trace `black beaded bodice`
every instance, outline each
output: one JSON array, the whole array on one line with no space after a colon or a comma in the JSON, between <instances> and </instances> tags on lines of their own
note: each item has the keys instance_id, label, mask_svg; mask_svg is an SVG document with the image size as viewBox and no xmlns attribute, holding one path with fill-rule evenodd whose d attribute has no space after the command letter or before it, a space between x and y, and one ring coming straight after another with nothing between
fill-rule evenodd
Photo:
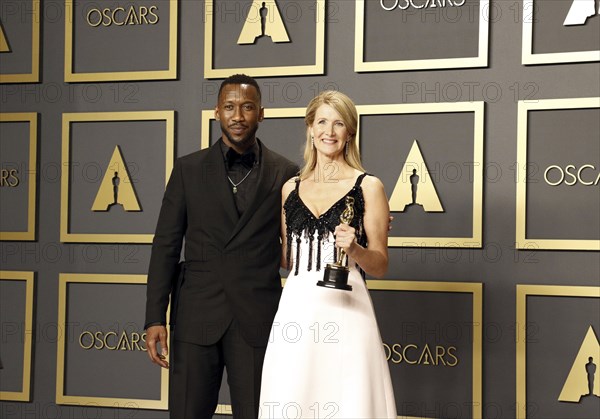
<instances>
[{"instance_id":1,"label":"black beaded bodice","mask_svg":"<svg viewBox=\"0 0 600 419\"><path fill-rule=\"evenodd\" d=\"M287 252L288 270L290 265L293 239L296 243L296 252L294 261L295 275L299 273L300 257L300 245L303 239L308 242L308 251L307 271L312 270L314 240L316 239L316 270L321 270L321 253L324 240L334 231L336 226L340 224L340 216L346 207L345 198L350 195L354 200L354 217L349 225L356 229L357 243L365 247L367 243L367 238L364 229L363 221L365 206L361 185L363 178L368 174L364 173L357 178L355 185L349 191L318 218L312 213L299 196L299 179L296 180L296 187L288 196L284 204L284 209L287 226L286 234L287 238ZM333 259L337 258L335 247Z\"/></svg>"}]
</instances>

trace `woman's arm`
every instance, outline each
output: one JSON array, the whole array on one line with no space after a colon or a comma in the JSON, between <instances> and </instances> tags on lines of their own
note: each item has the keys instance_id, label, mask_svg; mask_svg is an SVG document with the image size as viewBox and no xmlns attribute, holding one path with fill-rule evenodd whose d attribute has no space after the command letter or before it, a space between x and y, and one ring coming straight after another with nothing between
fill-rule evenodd
<instances>
[{"instance_id":1,"label":"woman's arm","mask_svg":"<svg viewBox=\"0 0 600 419\"><path fill-rule=\"evenodd\" d=\"M366 176L361 184L365 201L364 227L368 240L367 248L363 247L356 242L355 229L349 226L341 224L337 226L335 231L336 239L336 246L345 250L348 256L355 260L364 271L373 277L382 277L387 272L388 264L388 248L387 244L389 220L389 206L382 182L378 178L371 176Z\"/></svg>"},{"instance_id":2,"label":"woman's arm","mask_svg":"<svg viewBox=\"0 0 600 419\"><path fill-rule=\"evenodd\" d=\"M280 236L282 245L281 246L281 257L280 266L285 269L288 269L287 252L287 227L284 208L284 205L289 195L295 186L295 178L292 178L283 185L281 193L282 193L281 206L281 229ZM293 261L289 261L290 263Z\"/></svg>"}]
</instances>

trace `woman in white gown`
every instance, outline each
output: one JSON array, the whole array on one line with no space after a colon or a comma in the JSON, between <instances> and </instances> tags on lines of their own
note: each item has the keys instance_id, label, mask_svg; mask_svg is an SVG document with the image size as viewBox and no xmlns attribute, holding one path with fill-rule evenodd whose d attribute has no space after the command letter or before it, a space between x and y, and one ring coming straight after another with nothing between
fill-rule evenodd
<instances>
[{"instance_id":1,"label":"woman in white gown","mask_svg":"<svg viewBox=\"0 0 600 419\"><path fill-rule=\"evenodd\" d=\"M329 91L322 93L308 104L306 115L307 135L305 153L305 165L299 176L286 184L282 191L282 231L283 243L282 266L291 268L272 328L264 362L260 400L260 418L324 418L353 419L397 418L396 407L387 363L371 300L364 279L364 271L376 277L385 274L388 265L387 238L389 208L382 183L376 178L365 174L361 164L356 138L358 117L354 103L342 93ZM325 265L335 261L339 248L345 251L350 272L348 283L353 289L348 291L315 286L323 277ZM349 225L340 224L340 216L346 207L346 196L354 199L354 217Z\"/></svg>"}]
</instances>

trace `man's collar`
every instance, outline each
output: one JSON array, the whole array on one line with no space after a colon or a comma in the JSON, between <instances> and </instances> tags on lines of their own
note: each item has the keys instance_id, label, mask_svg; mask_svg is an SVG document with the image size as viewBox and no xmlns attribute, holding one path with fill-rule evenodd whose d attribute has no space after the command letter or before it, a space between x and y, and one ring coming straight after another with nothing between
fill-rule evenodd
<instances>
[{"instance_id":1,"label":"man's collar","mask_svg":"<svg viewBox=\"0 0 600 419\"><path fill-rule=\"evenodd\" d=\"M254 163L255 165L259 164L260 160L261 152L261 148L258 139L257 139L252 146L242 153L242 156L246 156L250 154L254 155ZM224 161L227 163L229 161L228 156L232 154L229 152L238 153L230 147L221 139L220 142L220 146Z\"/></svg>"}]
</instances>

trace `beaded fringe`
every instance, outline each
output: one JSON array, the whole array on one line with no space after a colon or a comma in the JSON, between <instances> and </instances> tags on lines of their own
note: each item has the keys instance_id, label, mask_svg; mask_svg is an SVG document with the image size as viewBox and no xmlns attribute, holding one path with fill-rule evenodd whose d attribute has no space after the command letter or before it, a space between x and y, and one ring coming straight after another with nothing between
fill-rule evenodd
<instances>
[{"instance_id":1,"label":"beaded fringe","mask_svg":"<svg viewBox=\"0 0 600 419\"><path fill-rule=\"evenodd\" d=\"M308 252L307 270L311 271L315 267L317 271L321 270L321 262L323 242L339 223L339 217L345 206L344 199L340 199L317 219L302 201L298 194L299 181L297 180L295 189L289 195L284 204L284 210L287 226L286 236L288 245L286 251L287 269L291 270L293 264L295 274L299 274L300 256L300 245L304 238L308 243ZM355 218L351 224L357 230L357 242L362 246L366 246L367 240L364 230L363 217L365 206L364 199L360 185L362 180L366 174L362 174L357 180L355 186L345 195L354 197ZM313 263L313 249L315 232L317 237L316 244L316 263ZM292 245L295 237L296 246L295 259L292 264ZM337 260L338 252L334 245L333 250L333 261Z\"/></svg>"}]
</instances>

